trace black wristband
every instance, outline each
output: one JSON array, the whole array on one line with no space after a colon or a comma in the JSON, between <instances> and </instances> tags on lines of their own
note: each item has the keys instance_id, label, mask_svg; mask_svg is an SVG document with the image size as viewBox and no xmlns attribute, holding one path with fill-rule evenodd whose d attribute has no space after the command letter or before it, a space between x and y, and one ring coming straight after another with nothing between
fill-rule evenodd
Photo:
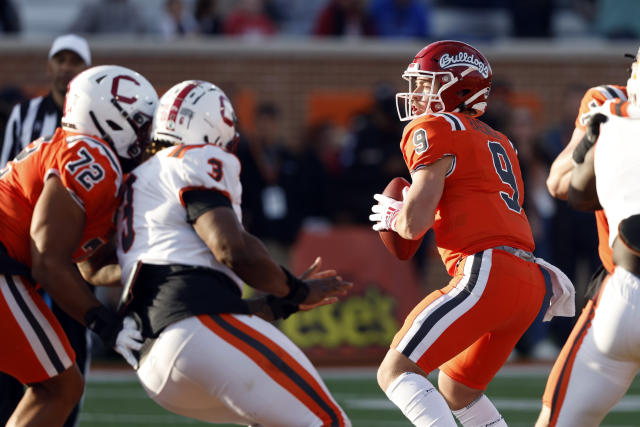
<instances>
[{"instance_id":1,"label":"black wristband","mask_svg":"<svg viewBox=\"0 0 640 427\"><path fill-rule=\"evenodd\" d=\"M267 304L271 310L274 318L274 320L282 319L286 319L292 314L299 311L299 305L289 300L283 298L279 298L273 295L267 295L266 300Z\"/></svg>"},{"instance_id":2,"label":"black wristband","mask_svg":"<svg viewBox=\"0 0 640 427\"><path fill-rule=\"evenodd\" d=\"M585 161L586 154L589 150L595 143L595 139L593 142L585 135L581 140L574 150L572 156L573 161L577 164L581 164Z\"/></svg>"},{"instance_id":3,"label":"black wristband","mask_svg":"<svg viewBox=\"0 0 640 427\"><path fill-rule=\"evenodd\" d=\"M119 332L122 328L122 319L114 312L101 305L89 309L85 315L85 323L88 329L89 329L98 335L108 348L112 348L115 344L116 338Z\"/></svg>"},{"instance_id":4,"label":"black wristband","mask_svg":"<svg viewBox=\"0 0 640 427\"><path fill-rule=\"evenodd\" d=\"M287 285L289 286L290 292L285 296L282 299L289 301L297 305L305 301L310 291L309 286L302 280L298 278L285 268L281 267L287 278Z\"/></svg>"},{"instance_id":5,"label":"black wristband","mask_svg":"<svg viewBox=\"0 0 640 427\"><path fill-rule=\"evenodd\" d=\"M607 116L598 112L588 120L585 134L572 153L572 157L576 164L583 164L586 154L597 141L600 131L600 125L608 120Z\"/></svg>"}]
</instances>

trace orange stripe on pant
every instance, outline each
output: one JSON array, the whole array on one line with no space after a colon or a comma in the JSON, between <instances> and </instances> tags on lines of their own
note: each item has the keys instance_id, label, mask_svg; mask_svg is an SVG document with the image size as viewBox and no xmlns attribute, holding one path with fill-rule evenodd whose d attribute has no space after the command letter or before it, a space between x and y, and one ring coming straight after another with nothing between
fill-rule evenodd
<instances>
[{"instance_id":1,"label":"orange stripe on pant","mask_svg":"<svg viewBox=\"0 0 640 427\"><path fill-rule=\"evenodd\" d=\"M603 290L609 277L609 275L604 279L596 298L589 300L585 306L572 331L556 360L549 375L542 400L544 405L550 408L550 413L549 426L552 427L556 425L566 394L573 369L574 363L583 341L587 334L590 328Z\"/></svg>"},{"instance_id":2,"label":"orange stripe on pant","mask_svg":"<svg viewBox=\"0 0 640 427\"><path fill-rule=\"evenodd\" d=\"M288 367L294 371L320 398L329 409L333 412L334 416L323 408L289 376L267 356L251 345L221 326L208 315L201 315L197 318L208 328L242 352L262 368L267 375L297 398L312 412L321 419L326 426L335 425L331 418L336 419L339 427L344 427L345 423L341 411L334 403L317 381L300 363L274 342L264 335L228 314L217 315L220 319L241 332L250 336L270 351Z\"/></svg>"}]
</instances>

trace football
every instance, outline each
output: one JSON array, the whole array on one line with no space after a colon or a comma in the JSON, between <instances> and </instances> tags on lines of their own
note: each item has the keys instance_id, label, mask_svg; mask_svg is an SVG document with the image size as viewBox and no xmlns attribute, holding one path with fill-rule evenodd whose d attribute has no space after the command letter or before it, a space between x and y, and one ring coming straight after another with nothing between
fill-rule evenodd
<instances>
[{"instance_id":1,"label":"football","mask_svg":"<svg viewBox=\"0 0 640 427\"><path fill-rule=\"evenodd\" d=\"M407 260L413 257L422 242L423 238L412 240L404 239L394 231L388 230L390 231L379 231L380 238L388 250L400 260ZM402 200L402 189L411 185L406 179L401 177L396 177L389 182L382 194L397 200Z\"/></svg>"}]
</instances>

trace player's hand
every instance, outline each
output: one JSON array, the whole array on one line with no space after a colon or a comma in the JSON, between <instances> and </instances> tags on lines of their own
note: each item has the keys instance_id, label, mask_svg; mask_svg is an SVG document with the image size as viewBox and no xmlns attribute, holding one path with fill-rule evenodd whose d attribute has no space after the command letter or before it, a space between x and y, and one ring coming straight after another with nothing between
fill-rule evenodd
<instances>
[{"instance_id":1,"label":"player's hand","mask_svg":"<svg viewBox=\"0 0 640 427\"><path fill-rule=\"evenodd\" d=\"M299 276L299 279L303 280L328 277L334 275L336 275L336 271L332 269L328 270L319 270L322 264L322 257L317 257L308 269Z\"/></svg>"},{"instance_id":2,"label":"player's hand","mask_svg":"<svg viewBox=\"0 0 640 427\"><path fill-rule=\"evenodd\" d=\"M134 318L130 316L126 316L123 320L121 329L117 336L114 350L123 356L123 357L134 369L138 369L138 360L137 353L143 345L143 337Z\"/></svg>"},{"instance_id":3,"label":"player's hand","mask_svg":"<svg viewBox=\"0 0 640 427\"><path fill-rule=\"evenodd\" d=\"M305 280L305 282L309 287L309 293L307 297L299 307L300 310L309 310L317 307L334 303L338 300L338 297L346 295L348 290L354 285L350 282L345 281L332 270L326 270L314 278Z\"/></svg>"},{"instance_id":4,"label":"player's hand","mask_svg":"<svg viewBox=\"0 0 640 427\"><path fill-rule=\"evenodd\" d=\"M408 190L408 186L403 189L403 201L399 201L381 194L376 194L372 197L379 203L373 205L371 210L374 213L369 216L370 221L374 222L373 229L376 231L391 230L395 231L395 222L404 202Z\"/></svg>"}]
</instances>

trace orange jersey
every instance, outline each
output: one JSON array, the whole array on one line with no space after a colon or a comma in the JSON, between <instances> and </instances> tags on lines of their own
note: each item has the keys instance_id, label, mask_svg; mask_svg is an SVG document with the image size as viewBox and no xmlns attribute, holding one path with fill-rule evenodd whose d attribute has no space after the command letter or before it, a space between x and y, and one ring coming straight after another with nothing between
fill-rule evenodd
<instances>
[{"instance_id":1,"label":"orange jersey","mask_svg":"<svg viewBox=\"0 0 640 427\"><path fill-rule=\"evenodd\" d=\"M453 275L457 261L461 258L497 246L506 245L532 252L535 246L527 217L521 206L524 198L524 187L516 152L509 139L481 121L459 113L436 113L415 119L405 127L401 143L401 147L406 165L411 173L446 156L453 156L452 168L447 174L444 190L436 210L434 229L438 248L449 274Z\"/></svg>"},{"instance_id":2,"label":"orange jersey","mask_svg":"<svg viewBox=\"0 0 640 427\"><path fill-rule=\"evenodd\" d=\"M73 198L85 212L85 224L81 242L73 256L75 262L83 260L108 239L108 235L114 230L114 213L119 204L122 179L122 171L116 153L103 141L95 138L63 131L59 127L51 138L39 138L30 144L0 172L0 221L2 228L0 240L13 258L29 266L31 265L30 246L30 225L35 205L41 193L46 179L53 174L57 176Z\"/></svg>"},{"instance_id":3,"label":"orange jersey","mask_svg":"<svg viewBox=\"0 0 640 427\"><path fill-rule=\"evenodd\" d=\"M586 92L582 99L578 115L575 121L575 126L577 129L586 130L586 124L589 111L593 108L603 104L607 100L619 99L623 101L627 101L627 94L626 87L615 85L603 85L591 88ZM614 266L612 258L612 251L608 244L609 234L608 222L604 211L600 210L595 212L599 241L598 252L603 265L608 272L613 272Z\"/></svg>"}]
</instances>

